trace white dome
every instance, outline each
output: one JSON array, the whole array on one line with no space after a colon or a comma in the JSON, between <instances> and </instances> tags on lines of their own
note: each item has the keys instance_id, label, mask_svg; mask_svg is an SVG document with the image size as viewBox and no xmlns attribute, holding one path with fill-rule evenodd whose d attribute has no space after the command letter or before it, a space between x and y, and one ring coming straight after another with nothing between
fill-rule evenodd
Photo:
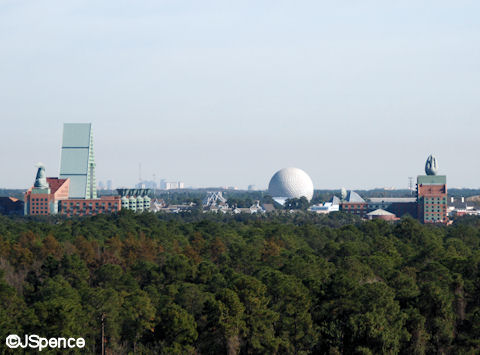
<instances>
[{"instance_id":1,"label":"white dome","mask_svg":"<svg viewBox=\"0 0 480 355\"><path fill-rule=\"evenodd\" d=\"M283 198L299 198L303 196L307 198L310 202L313 196L313 183L307 173L300 169L291 167L289 168L285 168L278 171L274 174L270 181L268 191L272 197Z\"/></svg>"}]
</instances>

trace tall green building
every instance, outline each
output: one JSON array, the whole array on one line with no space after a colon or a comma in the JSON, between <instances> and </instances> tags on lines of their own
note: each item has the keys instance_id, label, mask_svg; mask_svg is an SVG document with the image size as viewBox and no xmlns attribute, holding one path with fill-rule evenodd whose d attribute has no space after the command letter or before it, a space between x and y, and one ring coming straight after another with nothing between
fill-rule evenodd
<instances>
[{"instance_id":1,"label":"tall green building","mask_svg":"<svg viewBox=\"0 0 480 355\"><path fill-rule=\"evenodd\" d=\"M69 198L80 199L96 199L97 195L95 173L95 166L93 146L93 135L91 123L65 123L63 131L62 149L60 171L60 179L70 178Z\"/></svg>"}]
</instances>

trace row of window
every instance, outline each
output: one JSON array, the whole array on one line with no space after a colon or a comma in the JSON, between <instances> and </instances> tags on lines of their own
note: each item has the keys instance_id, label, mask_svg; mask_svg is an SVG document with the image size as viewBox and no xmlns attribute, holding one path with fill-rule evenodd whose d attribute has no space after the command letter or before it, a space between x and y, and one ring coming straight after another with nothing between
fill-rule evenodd
<instances>
[{"instance_id":1,"label":"row of window","mask_svg":"<svg viewBox=\"0 0 480 355\"><path fill-rule=\"evenodd\" d=\"M86 212L95 211L109 211L116 210L116 208L112 207L105 208L103 207L94 209L92 208L68 208L68 207L62 210L67 211L82 211Z\"/></svg>"},{"instance_id":2,"label":"row of window","mask_svg":"<svg viewBox=\"0 0 480 355\"><path fill-rule=\"evenodd\" d=\"M367 211L365 210L349 210L345 212L352 214L356 214L363 215L367 213Z\"/></svg>"},{"instance_id":3,"label":"row of window","mask_svg":"<svg viewBox=\"0 0 480 355\"><path fill-rule=\"evenodd\" d=\"M92 212L87 212L85 213L82 212L78 213L65 213L63 214L69 217L74 215L75 216L79 216L94 215ZM108 211L111 212L116 212L114 211Z\"/></svg>"},{"instance_id":4,"label":"row of window","mask_svg":"<svg viewBox=\"0 0 480 355\"><path fill-rule=\"evenodd\" d=\"M425 215L424 218L426 220L430 220L435 219L439 220L445 218L446 216L439 214L433 214L429 215Z\"/></svg>"},{"instance_id":5,"label":"row of window","mask_svg":"<svg viewBox=\"0 0 480 355\"><path fill-rule=\"evenodd\" d=\"M113 206L61 206L65 209L72 209L76 210L80 209L95 210L107 209L116 208L117 206L115 205Z\"/></svg>"},{"instance_id":6,"label":"row of window","mask_svg":"<svg viewBox=\"0 0 480 355\"><path fill-rule=\"evenodd\" d=\"M64 205L72 207L76 205L78 207L80 206L80 202L75 202L77 203L72 202L68 203L68 202ZM93 206L91 202L87 204L91 207ZM101 205L104 206L107 204L104 202L102 202ZM99 206L99 203L97 202L96 201L95 206ZM108 202L108 206L110 206L113 204L110 202ZM86 203L82 203L82 206L86 206L87 205ZM116 206L117 204L115 203L114 205Z\"/></svg>"}]
</instances>

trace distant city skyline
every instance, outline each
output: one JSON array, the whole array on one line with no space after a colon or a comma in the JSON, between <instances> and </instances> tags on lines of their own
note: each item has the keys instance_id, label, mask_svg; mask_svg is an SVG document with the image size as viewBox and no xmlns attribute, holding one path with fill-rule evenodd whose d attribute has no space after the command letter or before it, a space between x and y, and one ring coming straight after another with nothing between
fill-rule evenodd
<instances>
[{"instance_id":1,"label":"distant city skyline","mask_svg":"<svg viewBox=\"0 0 480 355\"><path fill-rule=\"evenodd\" d=\"M408 178L422 174L426 158L433 153L439 161L439 173L447 176L448 187L480 188L477 135L480 130L480 47L479 3L470 1L407 1L396 3L380 1L335 3L319 1L291 2L258 2L186 1L182 2L148 1L49 1L23 2L8 0L0 3L0 95L1 101L0 188L29 188L34 181L37 162L44 162L47 176L59 176L63 123L92 123L97 181L112 180L114 187L138 184L140 162L144 180L182 181L192 187L236 186L242 189L254 184L258 190L265 190L272 175L281 168L296 167L308 173L316 189L369 189L377 187L408 188Z\"/></svg>"}]
</instances>

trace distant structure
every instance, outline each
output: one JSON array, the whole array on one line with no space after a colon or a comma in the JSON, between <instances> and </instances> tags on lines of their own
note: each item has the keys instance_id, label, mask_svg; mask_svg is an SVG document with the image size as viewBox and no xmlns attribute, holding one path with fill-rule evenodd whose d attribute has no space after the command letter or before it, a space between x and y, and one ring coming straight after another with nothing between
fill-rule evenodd
<instances>
[{"instance_id":1,"label":"distant structure","mask_svg":"<svg viewBox=\"0 0 480 355\"><path fill-rule=\"evenodd\" d=\"M184 182L180 181L176 182L167 182L166 185L166 190L173 189L184 189L185 187L185 186Z\"/></svg>"},{"instance_id":2,"label":"distant structure","mask_svg":"<svg viewBox=\"0 0 480 355\"><path fill-rule=\"evenodd\" d=\"M162 199L152 199L151 204L150 211L153 212L158 212L162 211L162 209L166 207L166 204L164 200Z\"/></svg>"},{"instance_id":3,"label":"distant structure","mask_svg":"<svg viewBox=\"0 0 480 355\"><path fill-rule=\"evenodd\" d=\"M276 172L271 179L269 184L268 191L275 201L283 205L287 199L306 197L309 202L312 199L314 190L312 180L304 170L291 167L282 169Z\"/></svg>"},{"instance_id":4,"label":"distant structure","mask_svg":"<svg viewBox=\"0 0 480 355\"><path fill-rule=\"evenodd\" d=\"M207 196L202 200L203 213L213 212L217 213L246 214L265 213L274 211L273 205L266 204L260 205L260 203L257 199L250 207L239 207L235 205L229 206L227 202L227 199L223 196L222 191L216 191L212 192L208 192ZM176 207L174 206L168 206L167 208Z\"/></svg>"},{"instance_id":5,"label":"distant structure","mask_svg":"<svg viewBox=\"0 0 480 355\"><path fill-rule=\"evenodd\" d=\"M318 214L327 214L333 212L338 212L340 209L340 205L341 201L337 196L333 196L331 200L322 204L310 206L309 211L314 212Z\"/></svg>"},{"instance_id":6,"label":"distant structure","mask_svg":"<svg viewBox=\"0 0 480 355\"><path fill-rule=\"evenodd\" d=\"M399 217L401 217L408 214L414 218L417 218L417 201L416 197L372 197L368 199L368 208L370 212L374 211L378 209L387 211L392 213Z\"/></svg>"},{"instance_id":7,"label":"distant structure","mask_svg":"<svg viewBox=\"0 0 480 355\"><path fill-rule=\"evenodd\" d=\"M453 200L451 201L452 206L448 210L447 201L447 195L446 176L438 175L438 163L436 158L431 154L427 160L425 166L426 175L417 176L416 197L372 197L365 201L359 194L354 191L346 191L343 187L341 190L341 200L334 196L331 202L327 202L322 205L311 206L310 211L321 213L327 213L334 212L336 208L335 204L338 203L340 211L356 215L362 218L371 219L380 219L390 221L395 221L401 217L408 214L424 223L448 223L448 214L455 215L469 214L473 215L480 214L480 211L476 211L472 206L462 207L464 200L459 204L453 206Z\"/></svg>"},{"instance_id":8,"label":"distant structure","mask_svg":"<svg viewBox=\"0 0 480 355\"><path fill-rule=\"evenodd\" d=\"M340 211L356 215L362 218L368 213L368 205L366 201L356 192L351 190L347 193L345 198L341 200L340 207Z\"/></svg>"},{"instance_id":9,"label":"distant structure","mask_svg":"<svg viewBox=\"0 0 480 355\"><path fill-rule=\"evenodd\" d=\"M411 195L413 195L413 193L415 190L413 186L413 177L408 177L409 181L408 189L410 190Z\"/></svg>"},{"instance_id":10,"label":"distant structure","mask_svg":"<svg viewBox=\"0 0 480 355\"><path fill-rule=\"evenodd\" d=\"M366 216L367 219L371 220L375 219L379 219L387 221L395 221L400 219L395 215L395 214L382 209L378 209L368 213Z\"/></svg>"},{"instance_id":11,"label":"distant structure","mask_svg":"<svg viewBox=\"0 0 480 355\"><path fill-rule=\"evenodd\" d=\"M416 191L418 218L422 223L448 223L447 206L447 194L446 175L437 175L438 171L438 164L436 158L430 154L426 162L425 169L426 175L419 175L417 178L417 191Z\"/></svg>"},{"instance_id":12,"label":"distant structure","mask_svg":"<svg viewBox=\"0 0 480 355\"><path fill-rule=\"evenodd\" d=\"M60 201L59 212L60 214L65 215L69 217L74 216L91 216L101 214L118 212L121 208L119 196L101 196L100 198L94 199L74 199L62 200Z\"/></svg>"},{"instance_id":13,"label":"distant structure","mask_svg":"<svg viewBox=\"0 0 480 355\"><path fill-rule=\"evenodd\" d=\"M184 182L181 181L169 182L164 179L163 178L160 182L160 189L165 190L180 189L184 189L185 185L184 186Z\"/></svg>"},{"instance_id":14,"label":"distant structure","mask_svg":"<svg viewBox=\"0 0 480 355\"><path fill-rule=\"evenodd\" d=\"M121 208L120 196L103 196L97 199L97 190L95 174L95 166L93 148L93 135L90 123L70 123L64 125L61 156L60 178L46 177L44 165L39 166L34 184L25 194L24 215L41 215L60 214L70 216L89 216L104 213L118 212ZM111 181L107 181L107 186L111 188Z\"/></svg>"},{"instance_id":15,"label":"distant structure","mask_svg":"<svg viewBox=\"0 0 480 355\"><path fill-rule=\"evenodd\" d=\"M380 218L381 219L396 220L397 216L401 216L408 214L416 218L417 214L417 207L416 198L406 197L375 197L369 198L367 202L356 191L348 191L342 187L341 194L341 198L335 196L329 201L322 204L310 206L309 211L315 212L319 214L324 214L339 211L359 216L363 218L372 219ZM395 217L384 217L390 213ZM377 213L369 214L372 212L378 212L379 216ZM381 212L385 211L389 213Z\"/></svg>"},{"instance_id":16,"label":"distant structure","mask_svg":"<svg viewBox=\"0 0 480 355\"><path fill-rule=\"evenodd\" d=\"M223 195L221 191L218 191L214 192L209 192L205 198L203 199L202 204L204 208L208 208L220 206L227 206L227 201L225 197L223 197Z\"/></svg>"},{"instance_id":17,"label":"distant structure","mask_svg":"<svg viewBox=\"0 0 480 355\"><path fill-rule=\"evenodd\" d=\"M43 165L39 165L34 184L25 194L24 199L24 215L47 215L59 213L59 201L68 199L70 180L69 178L65 179L51 178L46 178L45 168Z\"/></svg>"},{"instance_id":18,"label":"distant structure","mask_svg":"<svg viewBox=\"0 0 480 355\"><path fill-rule=\"evenodd\" d=\"M275 206L273 204L267 203L266 203L262 204L262 206L263 210L267 213L270 213L275 211Z\"/></svg>"},{"instance_id":19,"label":"distant structure","mask_svg":"<svg viewBox=\"0 0 480 355\"><path fill-rule=\"evenodd\" d=\"M107 180L106 182L102 181L99 181L98 184L98 190L112 190L112 182L111 180Z\"/></svg>"},{"instance_id":20,"label":"distant structure","mask_svg":"<svg viewBox=\"0 0 480 355\"><path fill-rule=\"evenodd\" d=\"M152 207L152 212L169 213L181 213L190 212L195 208L196 204L192 202L186 204L174 205L168 205L168 206L163 203L155 202L153 202Z\"/></svg>"},{"instance_id":21,"label":"distant structure","mask_svg":"<svg viewBox=\"0 0 480 355\"><path fill-rule=\"evenodd\" d=\"M103 196L99 199L69 199L70 178L63 179L51 177L46 177L44 165L40 165L37 172L34 184L25 194L24 199L24 215L34 215L32 216L61 214L68 216L80 216L95 215L101 213L110 213L120 211L120 196Z\"/></svg>"},{"instance_id":22,"label":"distant structure","mask_svg":"<svg viewBox=\"0 0 480 355\"><path fill-rule=\"evenodd\" d=\"M250 185L248 185L248 191L255 191L256 189L256 185L252 184Z\"/></svg>"},{"instance_id":23,"label":"distant structure","mask_svg":"<svg viewBox=\"0 0 480 355\"><path fill-rule=\"evenodd\" d=\"M121 188L116 190L121 197L121 208L138 212L151 211L151 198L148 196L152 194L152 190L143 188L137 189L133 189Z\"/></svg>"},{"instance_id":24,"label":"distant structure","mask_svg":"<svg viewBox=\"0 0 480 355\"><path fill-rule=\"evenodd\" d=\"M480 215L480 211L478 203L479 201L479 196L471 196L467 198L463 197L450 197L448 204L448 213L449 217L454 217L452 218L459 217L469 215L478 216Z\"/></svg>"},{"instance_id":25,"label":"distant structure","mask_svg":"<svg viewBox=\"0 0 480 355\"><path fill-rule=\"evenodd\" d=\"M257 199L251 206L247 208L240 208L238 207L232 208L231 213L235 214L239 214L243 213L248 214L256 214L265 213L266 211L260 204L260 203Z\"/></svg>"},{"instance_id":26,"label":"distant structure","mask_svg":"<svg viewBox=\"0 0 480 355\"><path fill-rule=\"evenodd\" d=\"M146 188L151 189L155 189L157 188L157 184L154 180L148 181L150 180L143 180L141 181L134 186L137 188L141 188L145 189Z\"/></svg>"},{"instance_id":27,"label":"distant structure","mask_svg":"<svg viewBox=\"0 0 480 355\"><path fill-rule=\"evenodd\" d=\"M93 135L91 123L64 123L60 170L60 179L70 179L70 183L69 198L82 199L96 199L97 195L95 173L95 167L93 145Z\"/></svg>"}]
</instances>

